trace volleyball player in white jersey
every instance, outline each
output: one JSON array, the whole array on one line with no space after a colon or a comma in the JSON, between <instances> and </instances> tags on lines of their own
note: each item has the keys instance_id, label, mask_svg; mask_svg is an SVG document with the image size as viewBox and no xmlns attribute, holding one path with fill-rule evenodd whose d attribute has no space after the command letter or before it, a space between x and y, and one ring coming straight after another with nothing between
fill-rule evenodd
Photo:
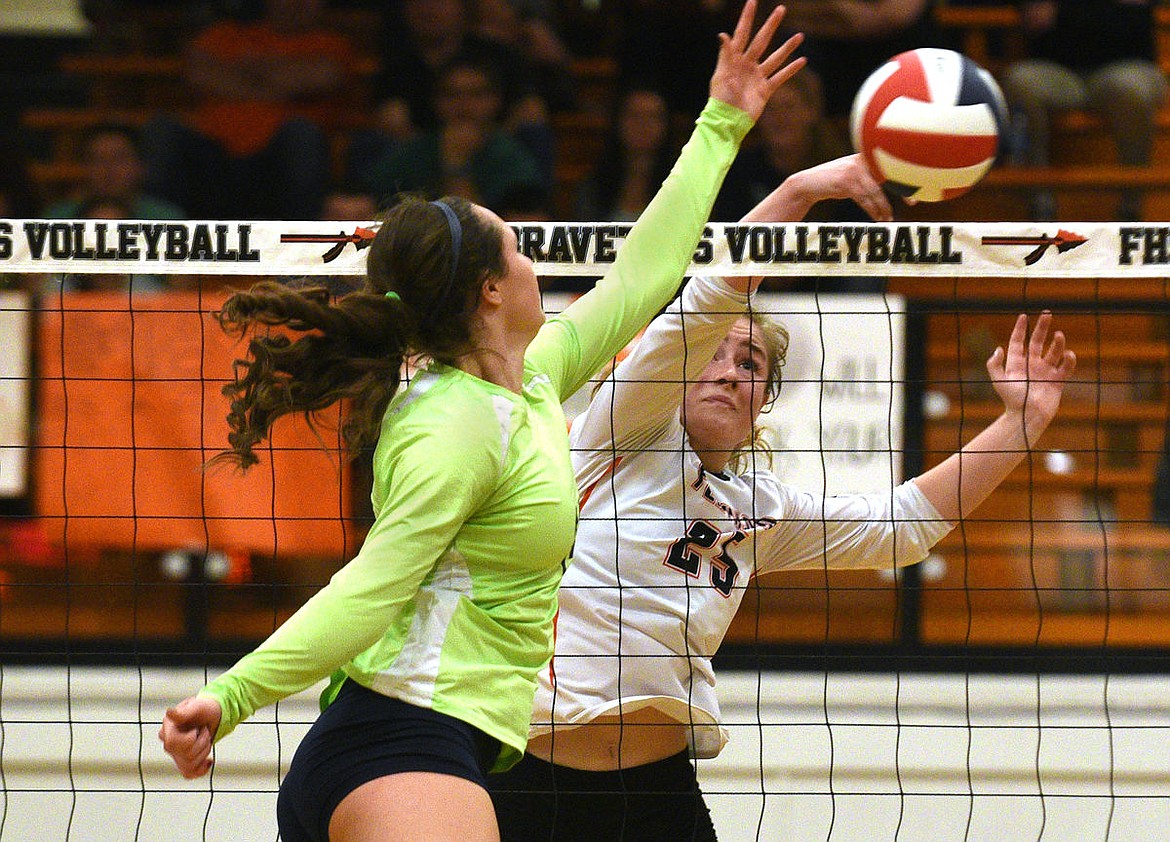
<instances>
[{"instance_id":1,"label":"volleyball player in white jersey","mask_svg":"<svg viewBox=\"0 0 1170 842\"><path fill-rule=\"evenodd\" d=\"M526 757L516 767L490 781L503 841L522 840L713 840L715 832L690 759L715 757L725 744L711 663L752 576L800 568L891 568L920 562L935 543L993 492L1051 422L1076 361L1048 313L1041 314L1028 337L1028 318L1019 316L1006 348L997 348L986 365L1005 410L958 454L889 492L821 498L784 484L766 468L766 457L751 450L758 414L778 393L788 336L781 326L749 310L749 296L760 280L695 277L600 388L586 411L574 421L570 439L582 506L573 562L561 582L554 659L540 675ZM799 218L808 207L784 201L786 182L747 218L758 222ZM842 172L849 158L791 177L807 181Z\"/></svg>"}]
</instances>

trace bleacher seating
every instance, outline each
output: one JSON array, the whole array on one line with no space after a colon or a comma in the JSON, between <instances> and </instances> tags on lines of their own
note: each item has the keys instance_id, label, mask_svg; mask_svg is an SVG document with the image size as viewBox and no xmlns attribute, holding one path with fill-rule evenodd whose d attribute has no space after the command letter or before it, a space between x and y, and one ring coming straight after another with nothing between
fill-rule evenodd
<instances>
[{"instance_id":1,"label":"bleacher seating","mask_svg":"<svg viewBox=\"0 0 1170 842\"><path fill-rule=\"evenodd\" d=\"M1115 209L1118 189L1129 186L1146 188L1144 219L1170 219L1170 103L1160 115L1153 159L1149 167L1138 168L1111 166L1117 155L1101 117L1080 109L1056 116L1052 128L1052 167L1029 167L997 166L969 196L942 207L917 209L923 219L953 218L973 221L1028 220L1025 190L1052 188L1058 201L1058 218L1065 220L1110 220ZM955 35L961 51L997 75L1010 61L1023 57L1025 50L1018 9L1010 4L966 5L942 3L934 10L938 24ZM1170 6L1159 4L1154 11L1160 65L1170 74Z\"/></svg>"}]
</instances>

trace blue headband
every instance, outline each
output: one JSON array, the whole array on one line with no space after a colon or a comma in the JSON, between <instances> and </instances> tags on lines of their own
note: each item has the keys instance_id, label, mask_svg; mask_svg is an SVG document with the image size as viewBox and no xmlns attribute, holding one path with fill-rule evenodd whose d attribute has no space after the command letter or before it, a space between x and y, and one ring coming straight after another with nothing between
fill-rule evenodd
<instances>
[{"instance_id":1,"label":"blue headband","mask_svg":"<svg viewBox=\"0 0 1170 842\"><path fill-rule=\"evenodd\" d=\"M455 212L448 204L441 200L436 200L429 203L439 208L446 218L450 236L452 253L449 273L447 281L439 300L440 304L451 292L458 268L462 241L462 226Z\"/></svg>"}]
</instances>

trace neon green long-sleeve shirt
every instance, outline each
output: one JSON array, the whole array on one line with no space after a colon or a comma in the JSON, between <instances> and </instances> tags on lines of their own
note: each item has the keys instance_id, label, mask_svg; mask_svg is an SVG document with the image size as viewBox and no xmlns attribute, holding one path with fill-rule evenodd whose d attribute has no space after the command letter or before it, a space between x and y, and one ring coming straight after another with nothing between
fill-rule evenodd
<instances>
[{"instance_id":1,"label":"neon green long-sleeve shirt","mask_svg":"<svg viewBox=\"0 0 1170 842\"><path fill-rule=\"evenodd\" d=\"M374 458L374 522L359 553L259 647L200 692L218 700L223 711L217 741L257 709L306 688L337 669L372 690L462 719L502 742L496 770L505 769L521 757L526 743L536 675L550 661L557 589L574 540L579 502L561 404L625 345L673 296L690 260L724 175L752 121L743 111L711 99L667 180L627 237L612 267L597 286L543 326L526 353L523 390L520 395L451 367L436 364L415 378L387 409Z\"/></svg>"}]
</instances>

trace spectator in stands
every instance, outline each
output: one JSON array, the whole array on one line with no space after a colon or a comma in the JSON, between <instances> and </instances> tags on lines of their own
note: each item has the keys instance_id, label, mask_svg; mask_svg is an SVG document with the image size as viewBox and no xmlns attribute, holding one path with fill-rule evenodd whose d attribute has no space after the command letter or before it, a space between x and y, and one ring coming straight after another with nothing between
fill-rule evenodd
<instances>
[{"instance_id":1,"label":"spectator in stands","mask_svg":"<svg viewBox=\"0 0 1170 842\"><path fill-rule=\"evenodd\" d=\"M933 15L935 0L789 0L784 26L807 35L803 51L824 86L826 114L833 119L848 115L856 92L871 72L895 54L914 48L932 46L949 47L950 41L935 23Z\"/></svg>"},{"instance_id":2,"label":"spectator in stands","mask_svg":"<svg viewBox=\"0 0 1170 842\"><path fill-rule=\"evenodd\" d=\"M814 72L807 68L776 94L768 104L741 154L733 164L715 205L714 218L720 221L739 219L771 193L775 186L795 173L843 156L850 152L849 143L838 127L825 118L823 86ZM869 218L851 199L821 201L811 209L806 219L816 221L861 221Z\"/></svg>"},{"instance_id":3,"label":"spectator in stands","mask_svg":"<svg viewBox=\"0 0 1170 842\"><path fill-rule=\"evenodd\" d=\"M571 108L573 103L559 98L555 92L565 86L560 80L567 68L532 67L521 49L474 32L475 0L397 0L386 13L380 71L375 80L376 124L372 131L356 132L348 154L347 173L360 175L397 145L438 127L437 90L440 73L457 57L470 57L493 68L499 80L502 127L527 146L540 163L547 178L551 179L553 148L549 111Z\"/></svg>"},{"instance_id":4,"label":"spectator in stands","mask_svg":"<svg viewBox=\"0 0 1170 842\"><path fill-rule=\"evenodd\" d=\"M554 10L539 0L474 0L476 22L475 33L479 36L509 45L522 54L537 78L537 91L544 104L555 112L574 108L576 100L576 82L573 75L572 58L557 29Z\"/></svg>"},{"instance_id":5,"label":"spectator in stands","mask_svg":"<svg viewBox=\"0 0 1170 842\"><path fill-rule=\"evenodd\" d=\"M85 169L85 178L78 195L51 205L45 215L52 218L66 218L86 216L84 209L95 201L106 199L123 204L127 210L125 217L140 219L179 219L185 216L184 210L169 201L142 192L146 173L139 133L132 126L116 123L104 123L96 126L88 132L83 145L82 158Z\"/></svg>"},{"instance_id":6,"label":"spectator in stands","mask_svg":"<svg viewBox=\"0 0 1170 842\"><path fill-rule=\"evenodd\" d=\"M347 38L327 28L322 19L323 0L266 0L260 18L236 15L213 23L194 38L187 51L185 79L198 100L190 123L166 116L149 124L143 138L148 168L147 189L180 204L194 217L317 219L329 179L331 164L329 139L322 123L339 117L344 109L356 50Z\"/></svg>"},{"instance_id":7,"label":"spectator in stands","mask_svg":"<svg viewBox=\"0 0 1170 842\"><path fill-rule=\"evenodd\" d=\"M45 276L41 294L51 296L63 292L107 292L126 291L134 293L155 293L165 290L167 285L164 277L159 275L119 273L74 273ZM71 216L84 219L111 220L134 218L133 207L128 200L114 195L95 195L81 201Z\"/></svg>"},{"instance_id":8,"label":"spectator in stands","mask_svg":"<svg viewBox=\"0 0 1170 842\"><path fill-rule=\"evenodd\" d=\"M636 219L656 192L669 171L675 152L667 101L661 92L651 87L634 85L619 97L617 110L593 170L579 187L576 208L578 219L596 221L631 221Z\"/></svg>"},{"instance_id":9,"label":"spectator in stands","mask_svg":"<svg viewBox=\"0 0 1170 842\"><path fill-rule=\"evenodd\" d=\"M492 64L470 55L460 55L447 65L438 76L434 107L438 120L436 126L394 148L371 168L365 184L384 201L397 193L405 191L426 193L435 196L446 194L461 196L496 210L505 196L521 187L549 190L538 163L525 147L503 130L500 120L502 97L501 86Z\"/></svg>"},{"instance_id":10,"label":"spectator in stands","mask_svg":"<svg viewBox=\"0 0 1170 842\"><path fill-rule=\"evenodd\" d=\"M1118 160L1122 165L1143 166L1151 161L1156 116L1167 95L1167 81L1156 61L1152 0L1024 0L1018 3L1027 40L1028 57L1006 68L1002 82L1014 119L1024 124L1016 136L1015 158L1023 164L1043 166L1049 164L1051 113L1089 107L1103 116L1117 145ZM1141 220L1141 191L1130 189L1122 192L1116 218L1125 221ZM1052 192L1039 191L1031 198L1031 213L1036 220L1055 219L1056 209Z\"/></svg>"},{"instance_id":11,"label":"spectator in stands","mask_svg":"<svg viewBox=\"0 0 1170 842\"><path fill-rule=\"evenodd\" d=\"M349 183L342 183L337 185L327 193L323 205L321 219L330 220L369 222L377 219L380 211L378 199L375 194L361 186Z\"/></svg>"}]
</instances>

